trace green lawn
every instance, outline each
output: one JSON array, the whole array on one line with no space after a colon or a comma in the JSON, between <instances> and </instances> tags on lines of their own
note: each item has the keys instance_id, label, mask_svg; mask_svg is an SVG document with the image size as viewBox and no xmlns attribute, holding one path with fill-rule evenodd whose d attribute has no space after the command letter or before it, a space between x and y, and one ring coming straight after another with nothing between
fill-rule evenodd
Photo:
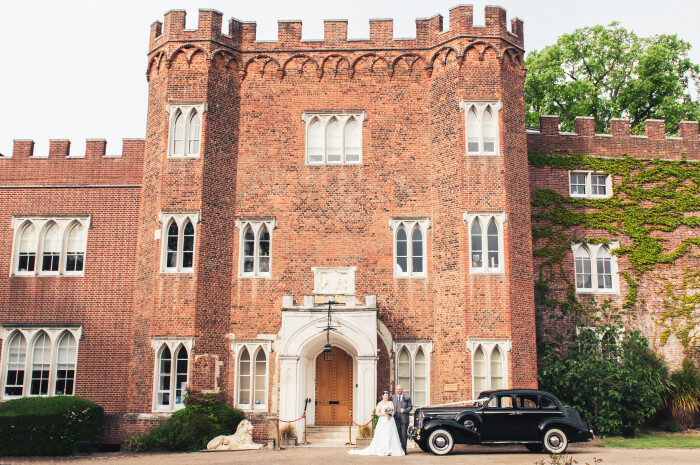
<instances>
[{"instance_id":1,"label":"green lawn","mask_svg":"<svg viewBox=\"0 0 700 465\"><path fill-rule=\"evenodd\" d=\"M631 439L620 437L609 437L602 439L598 446L603 447L630 448L638 448L642 449L651 448L700 448L700 435L685 435L663 434L643 434Z\"/></svg>"}]
</instances>

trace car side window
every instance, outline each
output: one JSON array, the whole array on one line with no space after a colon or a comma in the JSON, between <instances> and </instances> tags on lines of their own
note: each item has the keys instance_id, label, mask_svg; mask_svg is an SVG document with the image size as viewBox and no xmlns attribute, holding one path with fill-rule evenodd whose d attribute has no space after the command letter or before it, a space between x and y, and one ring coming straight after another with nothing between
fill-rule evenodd
<instances>
[{"instance_id":1,"label":"car side window","mask_svg":"<svg viewBox=\"0 0 700 465\"><path fill-rule=\"evenodd\" d=\"M516 404L518 409L537 409L537 396L531 395L516 395Z\"/></svg>"},{"instance_id":2,"label":"car side window","mask_svg":"<svg viewBox=\"0 0 700 465\"><path fill-rule=\"evenodd\" d=\"M508 395L501 396L494 396L489 400L488 407L491 408L513 408L512 398Z\"/></svg>"},{"instance_id":3,"label":"car side window","mask_svg":"<svg viewBox=\"0 0 700 465\"><path fill-rule=\"evenodd\" d=\"M555 403L552 399L548 397L542 396L541 399L541 408L544 409L556 409L557 407Z\"/></svg>"}]
</instances>

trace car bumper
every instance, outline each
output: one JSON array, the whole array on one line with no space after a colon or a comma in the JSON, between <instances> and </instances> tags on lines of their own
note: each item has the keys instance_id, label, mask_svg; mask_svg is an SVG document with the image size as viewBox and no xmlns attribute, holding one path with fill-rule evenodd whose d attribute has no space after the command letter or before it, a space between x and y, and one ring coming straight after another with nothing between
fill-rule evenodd
<instances>
[{"instance_id":1,"label":"car bumper","mask_svg":"<svg viewBox=\"0 0 700 465\"><path fill-rule=\"evenodd\" d=\"M408 435L407 433L408 438L415 441L419 441L421 439L420 434L420 430L414 426L410 426L408 429Z\"/></svg>"}]
</instances>

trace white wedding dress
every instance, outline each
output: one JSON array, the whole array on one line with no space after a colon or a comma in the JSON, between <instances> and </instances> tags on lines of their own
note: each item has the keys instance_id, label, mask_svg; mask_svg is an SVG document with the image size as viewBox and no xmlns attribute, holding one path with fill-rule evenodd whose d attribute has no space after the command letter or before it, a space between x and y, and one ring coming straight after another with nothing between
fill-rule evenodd
<instances>
[{"instance_id":1,"label":"white wedding dress","mask_svg":"<svg viewBox=\"0 0 700 465\"><path fill-rule=\"evenodd\" d=\"M370 445L364 449L359 450L355 449L348 451L349 454L364 455L389 456L403 456L405 454L402 448L395 420L393 417L380 416L374 432L374 436ZM384 413L387 406L393 407L393 402L380 402L377 406L376 413Z\"/></svg>"}]
</instances>

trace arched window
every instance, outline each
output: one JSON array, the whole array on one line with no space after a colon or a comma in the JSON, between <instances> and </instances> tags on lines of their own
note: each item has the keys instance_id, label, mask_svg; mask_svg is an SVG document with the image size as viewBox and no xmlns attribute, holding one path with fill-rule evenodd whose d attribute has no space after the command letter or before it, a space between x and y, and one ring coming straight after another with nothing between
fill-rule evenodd
<instances>
[{"instance_id":1,"label":"arched window","mask_svg":"<svg viewBox=\"0 0 700 465\"><path fill-rule=\"evenodd\" d=\"M479 346L476 350L473 357L474 372L473 376L474 382L473 390L475 395L487 390L486 377L486 368L485 355L481 346Z\"/></svg>"},{"instance_id":2,"label":"arched window","mask_svg":"<svg viewBox=\"0 0 700 465\"><path fill-rule=\"evenodd\" d=\"M255 240L255 235L251 226L248 226L245 231L244 234L243 261L243 273L254 273Z\"/></svg>"},{"instance_id":3,"label":"arched window","mask_svg":"<svg viewBox=\"0 0 700 465\"><path fill-rule=\"evenodd\" d=\"M491 389L503 389L503 358L500 349L496 344L491 354L491 371L490 375L491 381Z\"/></svg>"},{"instance_id":4,"label":"arched window","mask_svg":"<svg viewBox=\"0 0 700 465\"><path fill-rule=\"evenodd\" d=\"M597 283L598 289L613 289L612 270L612 260L611 255L606 246L601 246L597 253Z\"/></svg>"},{"instance_id":5,"label":"arched window","mask_svg":"<svg viewBox=\"0 0 700 465\"><path fill-rule=\"evenodd\" d=\"M61 249L61 240L59 228L54 222L47 229L44 236L42 252L42 266L41 270L47 272L59 272L59 264Z\"/></svg>"},{"instance_id":6,"label":"arched window","mask_svg":"<svg viewBox=\"0 0 700 465\"><path fill-rule=\"evenodd\" d=\"M617 338L613 330L609 330L604 333L601 340L602 354L604 358L612 359L616 357L617 347L618 343Z\"/></svg>"},{"instance_id":7,"label":"arched window","mask_svg":"<svg viewBox=\"0 0 700 465\"><path fill-rule=\"evenodd\" d=\"M259 254L258 258L259 262L259 269L258 267L260 273L269 273L270 249L270 235L266 226L263 224L259 235L258 246Z\"/></svg>"},{"instance_id":8,"label":"arched window","mask_svg":"<svg viewBox=\"0 0 700 465\"><path fill-rule=\"evenodd\" d=\"M193 269L194 245L194 236L195 232L194 227L191 221L188 219L184 226L183 235L182 268Z\"/></svg>"},{"instance_id":9,"label":"arched window","mask_svg":"<svg viewBox=\"0 0 700 465\"><path fill-rule=\"evenodd\" d=\"M176 156L185 156L185 145L186 123L185 118L181 111L178 110L177 114L176 114L173 126L174 129L173 134L173 145L172 154Z\"/></svg>"},{"instance_id":10,"label":"arched window","mask_svg":"<svg viewBox=\"0 0 700 465\"><path fill-rule=\"evenodd\" d=\"M175 405L182 405L188 382L188 354L187 350L184 346L180 346L179 350L177 351L175 364L176 368L175 387L174 385L175 397Z\"/></svg>"},{"instance_id":11,"label":"arched window","mask_svg":"<svg viewBox=\"0 0 700 465\"><path fill-rule=\"evenodd\" d=\"M399 354L398 363L398 382L410 396L411 388L411 363L409 354L407 349L404 347Z\"/></svg>"},{"instance_id":12,"label":"arched window","mask_svg":"<svg viewBox=\"0 0 700 465\"><path fill-rule=\"evenodd\" d=\"M255 360L255 382L254 409L267 409L267 362L265 352L260 348L257 353Z\"/></svg>"},{"instance_id":13,"label":"arched window","mask_svg":"<svg viewBox=\"0 0 700 465\"><path fill-rule=\"evenodd\" d=\"M26 340L22 333L16 332L8 344L7 367L5 386L5 396L22 396L24 391L26 360Z\"/></svg>"},{"instance_id":14,"label":"arched window","mask_svg":"<svg viewBox=\"0 0 700 465\"><path fill-rule=\"evenodd\" d=\"M479 126L478 115L475 107L473 105L467 113L467 153L480 153L479 144Z\"/></svg>"},{"instance_id":15,"label":"arched window","mask_svg":"<svg viewBox=\"0 0 700 465\"><path fill-rule=\"evenodd\" d=\"M488 261L488 269L495 269L499 268L499 253L500 249L499 244L499 235L498 228L494 219L492 218L489 222L487 230Z\"/></svg>"},{"instance_id":16,"label":"arched window","mask_svg":"<svg viewBox=\"0 0 700 465\"><path fill-rule=\"evenodd\" d=\"M479 220L475 219L472 224L471 229L471 268L483 268L483 237L482 228Z\"/></svg>"},{"instance_id":17,"label":"arched window","mask_svg":"<svg viewBox=\"0 0 700 465\"><path fill-rule=\"evenodd\" d=\"M49 389L49 383L51 364L51 342L47 334L42 331L34 342L32 354L32 365L30 391L30 395L48 395Z\"/></svg>"},{"instance_id":18,"label":"arched window","mask_svg":"<svg viewBox=\"0 0 700 465\"><path fill-rule=\"evenodd\" d=\"M172 366L172 354L168 346L166 344L160 352L158 367L159 367L158 380L157 405L160 407L170 407L171 403L171 388Z\"/></svg>"},{"instance_id":19,"label":"arched window","mask_svg":"<svg viewBox=\"0 0 700 465\"><path fill-rule=\"evenodd\" d=\"M189 122L188 141L188 155L194 155L199 154L200 148L201 120L199 114L194 110Z\"/></svg>"},{"instance_id":20,"label":"arched window","mask_svg":"<svg viewBox=\"0 0 700 465\"><path fill-rule=\"evenodd\" d=\"M167 233L167 241L166 264L166 268L176 269L177 267L178 246L179 240L179 229L177 224L175 220L172 220L168 228Z\"/></svg>"},{"instance_id":21,"label":"arched window","mask_svg":"<svg viewBox=\"0 0 700 465\"><path fill-rule=\"evenodd\" d=\"M22 229L20 237L19 255L17 272L34 272L35 268L37 245L36 229L33 224L29 223Z\"/></svg>"},{"instance_id":22,"label":"arched window","mask_svg":"<svg viewBox=\"0 0 700 465\"><path fill-rule=\"evenodd\" d=\"M414 382L413 401L416 406L424 406L428 404L427 399L427 366L425 353L422 348L419 348L415 355L414 374Z\"/></svg>"},{"instance_id":23,"label":"arched window","mask_svg":"<svg viewBox=\"0 0 700 465\"><path fill-rule=\"evenodd\" d=\"M408 271L408 245L407 234L405 229L402 224L397 231L396 236L396 256L397 274L405 275Z\"/></svg>"},{"instance_id":24,"label":"arched window","mask_svg":"<svg viewBox=\"0 0 700 465\"><path fill-rule=\"evenodd\" d=\"M56 370L55 395L73 395L74 391L75 373L77 358L77 346L75 338L72 334L67 332L61 338L58 344Z\"/></svg>"},{"instance_id":25,"label":"arched window","mask_svg":"<svg viewBox=\"0 0 700 465\"><path fill-rule=\"evenodd\" d=\"M354 117L349 119L345 126L345 161L348 163L359 163L360 159L360 126Z\"/></svg>"},{"instance_id":26,"label":"arched window","mask_svg":"<svg viewBox=\"0 0 700 465\"><path fill-rule=\"evenodd\" d=\"M494 116L490 106L487 106L482 115L482 127L483 149L484 153L495 153L495 131Z\"/></svg>"},{"instance_id":27,"label":"arched window","mask_svg":"<svg viewBox=\"0 0 700 465\"><path fill-rule=\"evenodd\" d=\"M247 348L243 348L239 359L238 382L238 403L240 408L250 410L251 404L251 362L250 355Z\"/></svg>"},{"instance_id":28,"label":"arched window","mask_svg":"<svg viewBox=\"0 0 700 465\"><path fill-rule=\"evenodd\" d=\"M323 163L324 155L324 133L322 124L316 117L310 125L308 131L308 145L307 149L308 153L308 163Z\"/></svg>"},{"instance_id":29,"label":"arched window","mask_svg":"<svg viewBox=\"0 0 700 465\"><path fill-rule=\"evenodd\" d=\"M337 119L334 118L330 120L326 129L326 159L328 163L342 163L342 133L340 124Z\"/></svg>"},{"instance_id":30,"label":"arched window","mask_svg":"<svg viewBox=\"0 0 700 465\"><path fill-rule=\"evenodd\" d=\"M588 249L584 246L578 246L574 254L575 260L575 271L576 289L592 289L591 262L591 258Z\"/></svg>"},{"instance_id":31,"label":"arched window","mask_svg":"<svg viewBox=\"0 0 700 465\"><path fill-rule=\"evenodd\" d=\"M83 237L83 227L79 224L75 224L70 230L68 236L66 247L66 261L65 272L79 272L83 271L85 248L85 243Z\"/></svg>"},{"instance_id":32,"label":"arched window","mask_svg":"<svg viewBox=\"0 0 700 465\"><path fill-rule=\"evenodd\" d=\"M412 272L415 274L419 274L423 273L423 236L420 228L417 224L413 229L412 238L411 257L412 265Z\"/></svg>"}]
</instances>

